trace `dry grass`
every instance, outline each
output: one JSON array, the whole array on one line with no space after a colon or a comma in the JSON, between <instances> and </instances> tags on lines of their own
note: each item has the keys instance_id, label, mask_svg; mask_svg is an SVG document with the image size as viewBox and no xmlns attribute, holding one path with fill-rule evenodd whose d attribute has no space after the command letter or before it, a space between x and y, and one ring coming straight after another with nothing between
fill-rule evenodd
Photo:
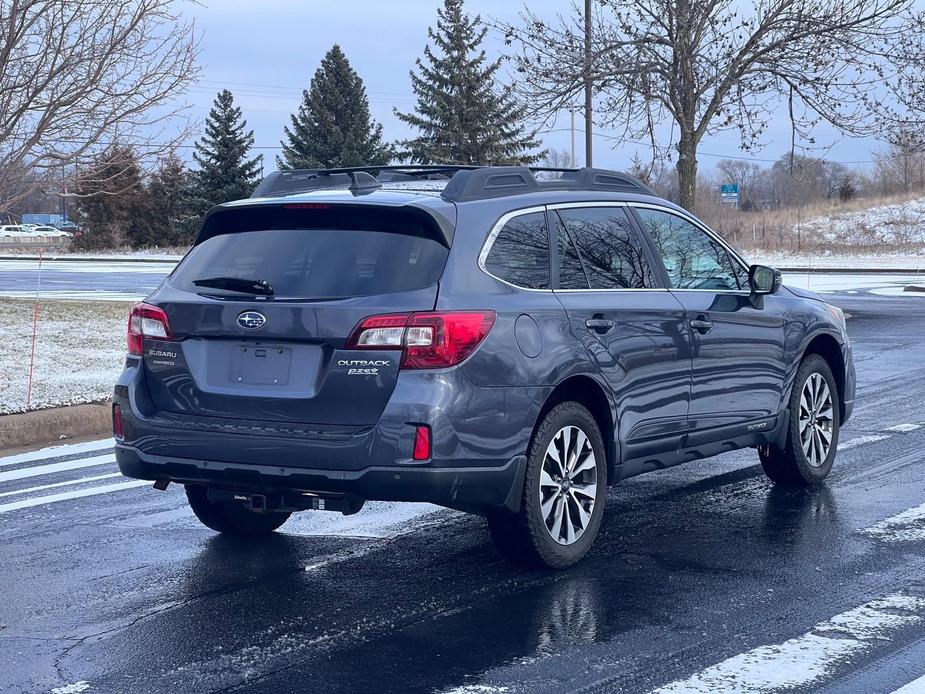
<instances>
[{"instance_id":1,"label":"dry grass","mask_svg":"<svg viewBox=\"0 0 925 694\"><path fill-rule=\"evenodd\" d=\"M858 198L844 203L837 201L821 201L803 207L753 212L746 212L722 205L713 199L698 202L698 216L736 246L744 251L770 251L795 254L804 253L916 253L923 251L923 244L914 241L898 242L886 245L861 229L855 238L846 244L825 239L813 225L806 226L811 221L819 218L865 211L884 206L906 203L923 197L921 192L890 196Z\"/></svg>"}]
</instances>

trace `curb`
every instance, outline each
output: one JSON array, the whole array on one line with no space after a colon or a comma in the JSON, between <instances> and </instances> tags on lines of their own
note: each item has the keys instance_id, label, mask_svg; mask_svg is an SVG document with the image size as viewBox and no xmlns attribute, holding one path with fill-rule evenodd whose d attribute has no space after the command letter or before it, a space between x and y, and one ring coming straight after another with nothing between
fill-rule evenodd
<instances>
[{"instance_id":1,"label":"curb","mask_svg":"<svg viewBox=\"0 0 925 694\"><path fill-rule=\"evenodd\" d=\"M41 256L43 261L66 262L103 262L136 263L148 263L177 264L182 258L182 256L177 256L173 258L156 257L152 258L136 257L104 256L96 256L72 257L65 254L59 256L47 255ZM40 256L23 254L21 255L0 255L0 260L4 261L27 260L39 260Z\"/></svg>"},{"instance_id":2,"label":"curb","mask_svg":"<svg viewBox=\"0 0 925 694\"><path fill-rule=\"evenodd\" d=\"M97 436L103 438L111 435L111 401L101 402L45 409L6 415L0 415L0 450L23 448L36 445L51 445L58 444L64 439Z\"/></svg>"}]
</instances>

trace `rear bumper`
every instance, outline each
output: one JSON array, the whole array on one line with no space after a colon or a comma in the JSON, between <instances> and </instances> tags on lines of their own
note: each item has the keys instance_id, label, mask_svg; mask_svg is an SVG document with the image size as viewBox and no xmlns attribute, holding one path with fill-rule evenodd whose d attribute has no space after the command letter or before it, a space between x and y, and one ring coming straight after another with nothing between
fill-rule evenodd
<instances>
[{"instance_id":1,"label":"rear bumper","mask_svg":"<svg viewBox=\"0 0 925 694\"><path fill-rule=\"evenodd\" d=\"M399 466L371 467L354 471L338 471L267 465L258 465L150 455L128 445L117 443L115 450L116 459L122 475L143 480L166 480L187 484L201 484L258 493L296 490L335 495L352 494L365 500L427 502L466 511L478 511L488 507L504 506L514 511L518 510L526 460L524 456L515 456L502 465L490 467L450 467L432 468Z\"/></svg>"}]
</instances>

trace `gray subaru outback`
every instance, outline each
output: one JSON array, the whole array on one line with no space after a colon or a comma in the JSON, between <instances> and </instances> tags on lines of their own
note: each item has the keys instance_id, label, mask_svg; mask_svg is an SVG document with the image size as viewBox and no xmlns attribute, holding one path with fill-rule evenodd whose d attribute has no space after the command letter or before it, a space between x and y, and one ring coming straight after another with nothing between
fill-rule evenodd
<instances>
[{"instance_id":1,"label":"gray subaru outback","mask_svg":"<svg viewBox=\"0 0 925 694\"><path fill-rule=\"evenodd\" d=\"M745 262L737 252L696 218L625 174L595 169L566 170L545 181L523 167L418 167L409 166L278 172L265 179L252 198L219 206L208 213L192 249L156 291L132 309L128 327L128 358L115 389L113 411L116 457L123 475L154 481L157 489L181 482L194 513L207 527L226 534L255 535L272 532L300 509L356 514L367 500L428 502L483 515L500 550L513 559L556 568L576 563L587 552L601 524L609 486L631 476L744 447L754 447L768 476L778 484L807 485L823 481L833 465L840 430L854 407L855 375L843 313L814 294L782 286L778 271Z\"/></svg>"}]
</instances>

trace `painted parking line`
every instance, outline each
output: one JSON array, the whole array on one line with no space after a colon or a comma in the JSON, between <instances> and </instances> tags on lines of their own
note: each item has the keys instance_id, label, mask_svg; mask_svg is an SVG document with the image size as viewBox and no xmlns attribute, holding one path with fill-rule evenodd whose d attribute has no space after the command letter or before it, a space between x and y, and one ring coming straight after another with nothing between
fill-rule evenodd
<instances>
[{"instance_id":1,"label":"painted parking line","mask_svg":"<svg viewBox=\"0 0 925 694\"><path fill-rule=\"evenodd\" d=\"M924 425L917 423L905 423L892 426L885 429L884 431L898 433L908 433L920 429Z\"/></svg>"},{"instance_id":2,"label":"painted parking line","mask_svg":"<svg viewBox=\"0 0 925 694\"><path fill-rule=\"evenodd\" d=\"M868 528L857 531L863 535L887 542L912 542L925 540L925 503L884 520Z\"/></svg>"},{"instance_id":3,"label":"painted parking line","mask_svg":"<svg viewBox=\"0 0 925 694\"><path fill-rule=\"evenodd\" d=\"M153 484L144 480L132 480L116 484L81 489L22 500L0 505L0 514L27 508L46 505L64 501L125 490Z\"/></svg>"},{"instance_id":4,"label":"painted parking line","mask_svg":"<svg viewBox=\"0 0 925 694\"><path fill-rule=\"evenodd\" d=\"M872 434L868 435L864 435L839 443L837 448L839 451L846 450L870 443L884 440L890 438L890 434Z\"/></svg>"},{"instance_id":5,"label":"painted parking line","mask_svg":"<svg viewBox=\"0 0 925 694\"><path fill-rule=\"evenodd\" d=\"M34 487L4 492L0 492L0 498L23 495L60 487L69 486L116 477L120 477L122 474L118 472L79 478L60 482L41 485Z\"/></svg>"},{"instance_id":6,"label":"painted parking line","mask_svg":"<svg viewBox=\"0 0 925 694\"><path fill-rule=\"evenodd\" d=\"M893 633L905 627L921 623L925 617L925 598L896 593L870 602L835 616L817 625L802 635L778 644L762 646L735 656L699 672L687 679L675 681L656 690L656 694L704 694L722 691L745 694L774 692L810 686L835 673L837 669L867 651L890 640Z\"/></svg>"},{"instance_id":7,"label":"painted parking line","mask_svg":"<svg viewBox=\"0 0 925 694\"><path fill-rule=\"evenodd\" d=\"M893 694L925 694L925 676L924 676L916 680L893 692Z\"/></svg>"},{"instance_id":8,"label":"painted parking line","mask_svg":"<svg viewBox=\"0 0 925 694\"><path fill-rule=\"evenodd\" d=\"M41 465L15 469L0 473L0 483L61 472L115 463L114 455L110 454Z\"/></svg>"},{"instance_id":9,"label":"painted parking line","mask_svg":"<svg viewBox=\"0 0 925 694\"><path fill-rule=\"evenodd\" d=\"M105 439L72 444L67 444L43 448L39 450L0 458L0 468L24 463L55 459L80 454L109 452L115 443L112 438Z\"/></svg>"}]
</instances>

